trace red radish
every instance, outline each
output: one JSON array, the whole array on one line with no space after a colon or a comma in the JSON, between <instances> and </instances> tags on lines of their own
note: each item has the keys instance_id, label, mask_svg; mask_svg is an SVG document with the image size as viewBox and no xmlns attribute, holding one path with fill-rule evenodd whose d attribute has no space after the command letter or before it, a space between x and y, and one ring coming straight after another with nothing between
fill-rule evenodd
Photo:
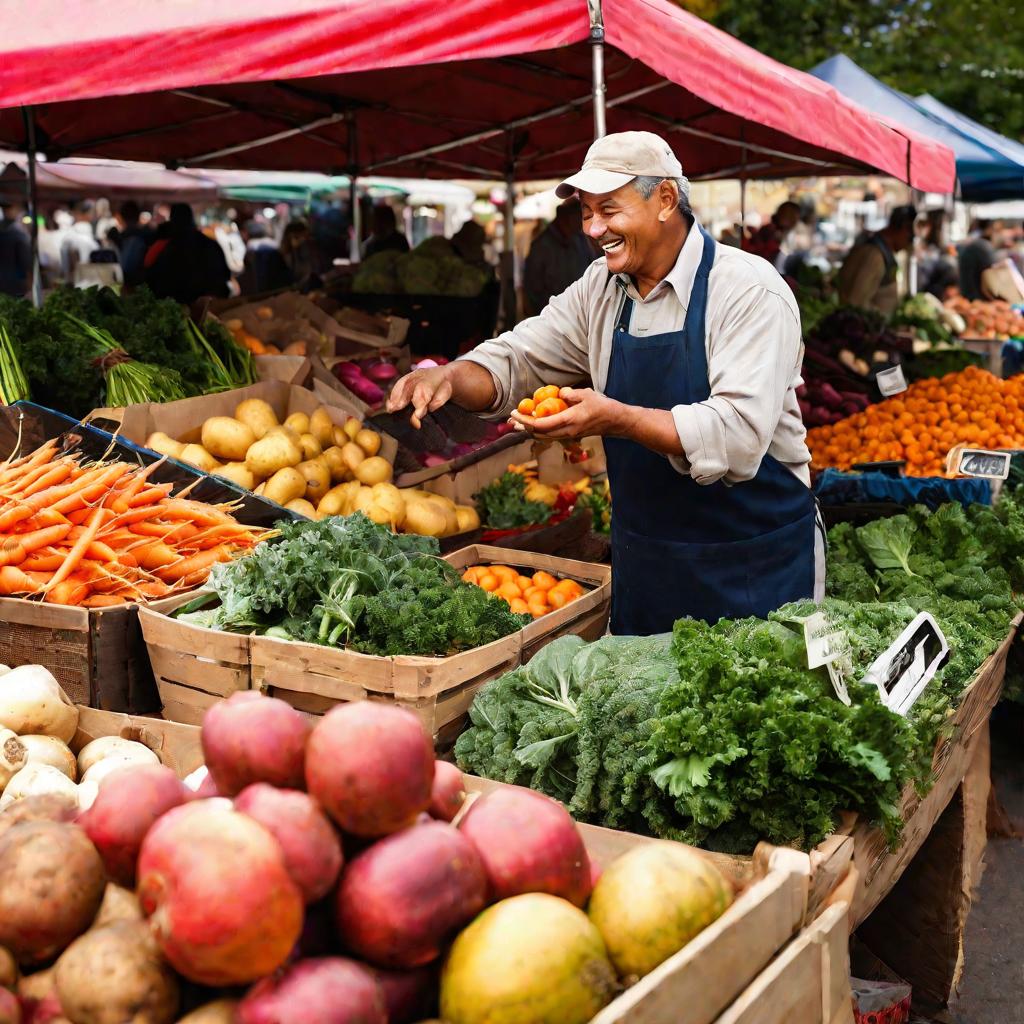
<instances>
[{"instance_id":1,"label":"red radish","mask_svg":"<svg viewBox=\"0 0 1024 1024\"><path fill-rule=\"evenodd\" d=\"M113 772L101 782L95 802L76 819L99 852L109 877L122 887L133 888L139 851L146 833L163 814L186 801L189 795L188 791L172 770L164 765L131 765Z\"/></svg>"},{"instance_id":2,"label":"red radish","mask_svg":"<svg viewBox=\"0 0 1024 1024\"><path fill-rule=\"evenodd\" d=\"M233 797L249 784L262 781L273 785L295 789L302 788L304 751L311 727L308 719L282 700L263 696L255 691L238 691L226 700L217 702L209 708L203 717L201 738L206 765L220 795Z\"/></svg>"},{"instance_id":3,"label":"red radish","mask_svg":"<svg viewBox=\"0 0 1024 1024\"><path fill-rule=\"evenodd\" d=\"M410 968L424 965L437 958L446 942L485 906L486 879L480 859L470 843L453 827L439 821L408 828L380 840L352 859L343 871L336 898L336 917L340 936L350 950L378 967Z\"/></svg>"},{"instance_id":4,"label":"red radish","mask_svg":"<svg viewBox=\"0 0 1024 1024\"><path fill-rule=\"evenodd\" d=\"M0 1024L22 1024L23 1017L19 1001L13 993L6 989L0 988Z\"/></svg>"},{"instance_id":5,"label":"red radish","mask_svg":"<svg viewBox=\"0 0 1024 1024\"><path fill-rule=\"evenodd\" d=\"M207 985L232 985L249 983L278 969L286 960L301 932L304 907L301 893L288 874L280 845L262 825L232 808L229 801L221 798L187 803L168 812L150 830L144 839L138 863L138 894L144 913L152 916L154 932L169 963L186 978Z\"/></svg>"},{"instance_id":6,"label":"red radish","mask_svg":"<svg viewBox=\"0 0 1024 1024\"><path fill-rule=\"evenodd\" d=\"M433 746L413 712L369 700L337 705L317 724L309 740L306 755L306 783L309 791L343 830L364 837L383 836L409 825L430 804L434 767Z\"/></svg>"},{"instance_id":7,"label":"red radish","mask_svg":"<svg viewBox=\"0 0 1024 1024\"><path fill-rule=\"evenodd\" d=\"M255 783L242 791L235 800L235 807L263 825L279 842L289 874L302 892L306 903L313 903L327 895L337 880L343 861L341 842L332 825L313 798L303 791L278 789L265 783Z\"/></svg>"},{"instance_id":8,"label":"red radish","mask_svg":"<svg viewBox=\"0 0 1024 1024\"><path fill-rule=\"evenodd\" d=\"M547 893L561 897L582 908L589 897L592 887L590 863L581 835L563 805L548 797L521 787L505 786L476 799L459 823L459 830L474 846L482 859L489 882L489 901L498 901L524 893Z\"/></svg>"},{"instance_id":9,"label":"red radish","mask_svg":"<svg viewBox=\"0 0 1024 1024\"><path fill-rule=\"evenodd\" d=\"M436 1015L438 982L437 972L434 965L408 970L391 970L375 969L374 974L382 990L389 1024L413 1024Z\"/></svg>"},{"instance_id":10,"label":"red radish","mask_svg":"<svg viewBox=\"0 0 1024 1024\"><path fill-rule=\"evenodd\" d=\"M449 762L437 760L434 767L434 776L429 813L434 818L445 821L452 821L460 810L466 798L466 792L462 774L457 767Z\"/></svg>"},{"instance_id":11,"label":"red radish","mask_svg":"<svg viewBox=\"0 0 1024 1024\"><path fill-rule=\"evenodd\" d=\"M390 1024L381 988L370 971L354 961L338 957L301 960L290 966L281 974L265 978L254 986L241 1001L235 1011L235 1024Z\"/></svg>"}]
</instances>

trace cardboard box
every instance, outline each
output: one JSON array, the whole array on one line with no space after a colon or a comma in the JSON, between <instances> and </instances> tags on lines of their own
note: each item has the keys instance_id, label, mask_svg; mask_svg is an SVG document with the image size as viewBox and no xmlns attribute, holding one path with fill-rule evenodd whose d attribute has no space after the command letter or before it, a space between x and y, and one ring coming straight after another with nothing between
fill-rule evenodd
<instances>
[{"instance_id":1,"label":"cardboard box","mask_svg":"<svg viewBox=\"0 0 1024 1024\"><path fill-rule=\"evenodd\" d=\"M262 381L278 381L299 386L307 386L312 376L312 363L310 358L302 356L272 355L268 356L264 355L254 357L259 376Z\"/></svg>"}]
</instances>

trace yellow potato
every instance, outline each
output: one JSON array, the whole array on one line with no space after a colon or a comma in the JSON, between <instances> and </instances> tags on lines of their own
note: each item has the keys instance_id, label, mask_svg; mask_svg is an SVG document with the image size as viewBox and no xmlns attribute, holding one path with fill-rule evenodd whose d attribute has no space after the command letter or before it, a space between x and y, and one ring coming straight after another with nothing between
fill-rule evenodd
<instances>
[{"instance_id":1,"label":"yellow potato","mask_svg":"<svg viewBox=\"0 0 1024 1024\"><path fill-rule=\"evenodd\" d=\"M301 498L297 498L288 502L284 507L289 510L311 519L319 518L316 507L308 500Z\"/></svg>"},{"instance_id":2,"label":"yellow potato","mask_svg":"<svg viewBox=\"0 0 1024 1024\"><path fill-rule=\"evenodd\" d=\"M474 507L463 505L457 505L455 510L457 519L459 533L479 529L480 525L479 515Z\"/></svg>"},{"instance_id":3,"label":"yellow potato","mask_svg":"<svg viewBox=\"0 0 1024 1024\"><path fill-rule=\"evenodd\" d=\"M245 462L246 468L258 478L267 479L283 468L297 466L302 460L302 453L299 445L286 435L274 434L265 437L250 447L246 455Z\"/></svg>"},{"instance_id":4,"label":"yellow potato","mask_svg":"<svg viewBox=\"0 0 1024 1024\"><path fill-rule=\"evenodd\" d=\"M291 501L304 495L306 488L306 479L296 468L286 467L279 470L265 482L264 497L285 507Z\"/></svg>"},{"instance_id":5,"label":"yellow potato","mask_svg":"<svg viewBox=\"0 0 1024 1024\"><path fill-rule=\"evenodd\" d=\"M301 462L297 468L306 481L306 488L305 497L314 504L318 503L330 490L331 478L330 473L326 465L320 461L315 459Z\"/></svg>"},{"instance_id":6,"label":"yellow potato","mask_svg":"<svg viewBox=\"0 0 1024 1024\"><path fill-rule=\"evenodd\" d=\"M248 425L230 417L216 416L206 420L202 427L202 445L215 458L236 462L244 460L249 447L257 441L254 432Z\"/></svg>"},{"instance_id":7,"label":"yellow potato","mask_svg":"<svg viewBox=\"0 0 1024 1024\"><path fill-rule=\"evenodd\" d=\"M270 404L261 399L252 398L244 400L236 407L234 415L235 419L249 426L257 441L265 436L268 431L278 425L278 420L273 408Z\"/></svg>"},{"instance_id":8,"label":"yellow potato","mask_svg":"<svg viewBox=\"0 0 1024 1024\"><path fill-rule=\"evenodd\" d=\"M317 439L323 450L334 445L334 425L326 409L320 405L310 417L309 428L310 433Z\"/></svg>"},{"instance_id":9,"label":"yellow potato","mask_svg":"<svg viewBox=\"0 0 1024 1024\"><path fill-rule=\"evenodd\" d=\"M185 446L184 444L169 437L166 433L160 432L154 432L146 439L145 446L160 454L169 456L175 458L179 458L181 453Z\"/></svg>"},{"instance_id":10,"label":"yellow potato","mask_svg":"<svg viewBox=\"0 0 1024 1024\"><path fill-rule=\"evenodd\" d=\"M354 475L357 468L364 461L365 456L361 448L353 442L347 442L341 450L341 457L346 467L350 473Z\"/></svg>"},{"instance_id":11,"label":"yellow potato","mask_svg":"<svg viewBox=\"0 0 1024 1024\"><path fill-rule=\"evenodd\" d=\"M393 472L393 466L380 456L374 456L361 461L355 468L354 475L360 482L369 486L382 483L390 482Z\"/></svg>"},{"instance_id":12,"label":"yellow potato","mask_svg":"<svg viewBox=\"0 0 1024 1024\"><path fill-rule=\"evenodd\" d=\"M300 435L299 442L300 448L302 452L304 460L313 459L322 454L322 448L316 437L311 433L305 433Z\"/></svg>"},{"instance_id":13,"label":"yellow potato","mask_svg":"<svg viewBox=\"0 0 1024 1024\"><path fill-rule=\"evenodd\" d=\"M346 432L343 427L338 426L334 426L332 432L334 445L341 448L351 440L349 436Z\"/></svg>"},{"instance_id":14,"label":"yellow potato","mask_svg":"<svg viewBox=\"0 0 1024 1024\"><path fill-rule=\"evenodd\" d=\"M332 445L324 450L322 456L329 470L331 477L332 483L339 483L345 480L349 473L348 468L344 460L342 450L340 447Z\"/></svg>"},{"instance_id":15,"label":"yellow potato","mask_svg":"<svg viewBox=\"0 0 1024 1024\"><path fill-rule=\"evenodd\" d=\"M403 528L404 532L434 537L440 537L444 535L447 524L446 517L440 507L435 504L416 497L411 500L407 497Z\"/></svg>"},{"instance_id":16,"label":"yellow potato","mask_svg":"<svg viewBox=\"0 0 1024 1024\"><path fill-rule=\"evenodd\" d=\"M323 515L346 515L351 514L356 493L360 490L361 485L353 480L332 488L324 497L318 505L318 511Z\"/></svg>"},{"instance_id":17,"label":"yellow potato","mask_svg":"<svg viewBox=\"0 0 1024 1024\"><path fill-rule=\"evenodd\" d=\"M354 441L360 429L362 429L362 423L356 417L350 417L344 425L343 429L349 440Z\"/></svg>"},{"instance_id":18,"label":"yellow potato","mask_svg":"<svg viewBox=\"0 0 1024 1024\"><path fill-rule=\"evenodd\" d=\"M246 466L244 462L229 462L218 469L216 475L223 477L245 489L252 490L256 484L256 477Z\"/></svg>"},{"instance_id":19,"label":"yellow potato","mask_svg":"<svg viewBox=\"0 0 1024 1024\"><path fill-rule=\"evenodd\" d=\"M368 457L376 456L380 450L381 444L381 438L380 434L367 428L363 428L357 432L355 439L355 443L361 448Z\"/></svg>"},{"instance_id":20,"label":"yellow potato","mask_svg":"<svg viewBox=\"0 0 1024 1024\"><path fill-rule=\"evenodd\" d=\"M194 444L187 444L182 450L179 456L180 460L190 464L208 473L218 468L220 464L202 445Z\"/></svg>"},{"instance_id":21,"label":"yellow potato","mask_svg":"<svg viewBox=\"0 0 1024 1024\"><path fill-rule=\"evenodd\" d=\"M306 413L300 412L294 412L285 419L284 425L296 431L300 436L305 433L309 433L310 429L310 418Z\"/></svg>"}]
</instances>

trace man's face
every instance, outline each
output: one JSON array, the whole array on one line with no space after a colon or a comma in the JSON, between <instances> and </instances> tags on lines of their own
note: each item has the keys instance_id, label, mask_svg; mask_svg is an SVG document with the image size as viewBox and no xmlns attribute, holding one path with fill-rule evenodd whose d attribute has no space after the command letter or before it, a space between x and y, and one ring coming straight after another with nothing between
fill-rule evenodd
<instances>
[{"instance_id":1,"label":"man's face","mask_svg":"<svg viewBox=\"0 0 1024 1024\"><path fill-rule=\"evenodd\" d=\"M603 194L580 193L583 229L603 250L607 258L608 269L615 274L636 274L642 269L644 261L665 227L661 213L665 204L658 188L646 201L631 181L614 192Z\"/></svg>"},{"instance_id":2,"label":"man's face","mask_svg":"<svg viewBox=\"0 0 1024 1024\"><path fill-rule=\"evenodd\" d=\"M785 233L792 231L795 227L799 219L799 211L791 207L784 207L777 213L777 224L780 230Z\"/></svg>"}]
</instances>

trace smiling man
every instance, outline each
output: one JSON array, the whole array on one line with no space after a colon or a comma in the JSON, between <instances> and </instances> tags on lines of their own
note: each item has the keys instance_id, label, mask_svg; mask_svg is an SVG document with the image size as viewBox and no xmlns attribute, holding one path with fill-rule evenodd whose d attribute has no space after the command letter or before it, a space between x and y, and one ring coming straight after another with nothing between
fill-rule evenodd
<instances>
[{"instance_id":1,"label":"smiling man","mask_svg":"<svg viewBox=\"0 0 1024 1024\"><path fill-rule=\"evenodd\" d=\"M606 253L536 316L445 367L416 371L399 380L387 404L392 412L411 404L418 417L452 400L467 409L513 419L542 439L604 436L612 493L613 633L645 635L670 630L675 619L686 615L713 622L723 617L763 616L787 601L824 594L824 547L810 486L809 455L796 397L802 354L799 312L788 286L766 260L716 243L693 217L681 165L664 139L645 131L606 135L591 146L581 171L558 186L559 197L580 196L584 230ZM568 410L533 422L518 415L516 403L547 382L561 385Z\"/></svg>"}]
</instances>

